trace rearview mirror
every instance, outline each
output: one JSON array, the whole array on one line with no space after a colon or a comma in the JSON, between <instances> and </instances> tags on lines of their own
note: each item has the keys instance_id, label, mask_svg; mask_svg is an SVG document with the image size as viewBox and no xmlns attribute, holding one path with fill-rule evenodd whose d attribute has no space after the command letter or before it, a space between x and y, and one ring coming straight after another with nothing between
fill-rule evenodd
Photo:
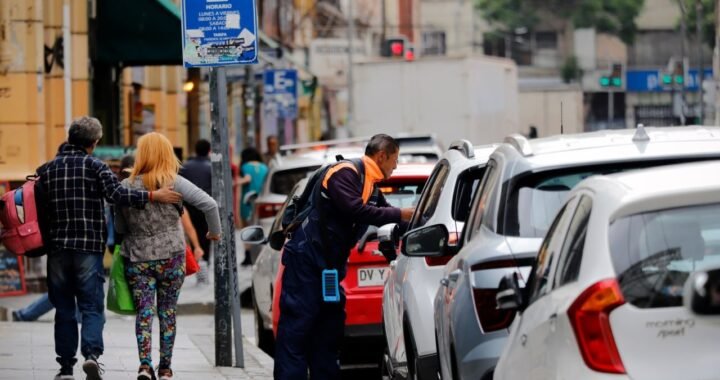
<instances>
[{"instance_id":1,"label":"rearview mirror","mask_svg":"<svg viewBox=\"0 0 720 380\"><path fill-rule=\"evenodd\" d=\"M497 308L500 310L504 310L513 311L522 310L523 306L523 299L521 290L519 284L518 276L517 272L513 272L513 273L505 275L501 280L498 288L498 292L496 296Z\"/></svg>"},{"instance_id":2,"label":"rearview mirror","mask_svg":"<svg viewBox=\"0 0 720 380\"><path fill-rule=\"evenodd\" d=\"M255 245L264 244L266 241L263 228L259 226L252 226L244 228L240 231L240 239L246 243Z\"/></svg>"},{"instance_id":3,"label":"rearview mirror","mask_svg":"<svg viewBox=\"0 0 720 380\"><path fill-rule=\"evenodd\" d=\"M427 227L420 228L409 232L402 238L402 253L408 256L423 257L441 256L445 254L448 247L449 234L447 228L442 224L438 224Z\"/></svg>"},{"instance_id":4,"label":"rearview mirror","mask_svg":"<svg viewBox=\"0 0 720 380\"><path fill-rule=\"evenodd\" d=\"M720 315L720 268L714 269L698 271L693 273L686 282L684 294L684 305L693 313L699 315Z\"/></svg>"}]
</instances>

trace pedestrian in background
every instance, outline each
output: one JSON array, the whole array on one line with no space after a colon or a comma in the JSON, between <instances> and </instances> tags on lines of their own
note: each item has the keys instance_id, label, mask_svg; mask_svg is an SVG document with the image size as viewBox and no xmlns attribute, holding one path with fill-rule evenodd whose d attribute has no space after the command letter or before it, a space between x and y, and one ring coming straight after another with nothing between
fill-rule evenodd
<instances>
[{"instance_id":1,"label":"pedestrian in background","mask_svg":"<svg viewBox=\"0 0 720 380\"><path fill-rule=\"evenodd\" d=\"M137 312L135 327L139 358L138 380L155 379L151 355L152 322L156 309L160 327L160 359L157 374L161 380L172 379L171 361L176 331L176 305L185 274L185 237L180 222L182 210L181 205L161 205L151 204L141 210L124 207L116 212L116 224L118 231L125 234L121 247L121 254L126 260L126 276ZM130 176L123 184L137 190L153 191L159 188L170 186L183 195L183 200L203 213L210 230L207 234L208 239L217 241L220 237L220 220L217 204L208 194L178 174L180 163L174 154L172 145L166 137L154 131L139 138L135 165ZM154 303L157 297L157 309Z\"/></svg>"},{"instance_id":2,"label":"pedestrian in background","mask_svg":"<svg viewBox=\"0 0 720 380\"><path fill-rule=\"evenodd\" d=\"M73 379L73 367L77 361L78 333L76 306L83 317L80 340L81 352L85 360L82 367L89 380L101 379L102 369L97 360L104 350L102 333L104 325L104 270L102 263L106 237L103 200L107 199L118 205L143 207L150 202L176 203L181 201L181 195L165 187L152 192L131 190L122 186L107 164L91 155L102 136L102 126L97 119L85 116L73 121L69 127L67 142L62 144L55 158L39 168L40 183L48 193L48 204L45 209L49 214L50 224L47 265L47 276L49 299L56 309L54 328L55 349L61 369L55 377L56 380Z\"/></svg>"},{"instance_id":3,"label":"pedestrian in background","mask_svg":"<svg viewBox=\"0 0 720 380\"><path fill-rule=\"evenodd\" d=\"M266 165L271 166L272 161L276 158L279 152L279 144L277 136L273 135L269 135L266 139L267 150L264 154L263 159Z\"/></svg>"},{"instance_id":4,"label":"pedestrian in background","mask_svg":"<svg viewBox=\"0 0 720 380\"><path fill-rule=\"evenodd\" d=\"M212 168L209 156L211 147L210 142L204 139L199 139L195 145L195 157L190 158L185 162L180 170L179 174L210 196L212 196ZM204 213L191 205L186 206L188 211L193 225L197 233L201 249L205 252L203 260L199 261L200 269L196 276L198 284L207 284L209 281L209 267L211 252L211 246L210 242L206 237L208 231L208 227Z\"/></svg>"},{"instance_id":5,"label":"pedestrian in background","mask_svg":"<svg viewBox=\"0 0 720 380\"><path fill-rule=\"evenodd\" d=\"M241 177L238 182L242 187L240 214L244 225L249 225L252 215L254 206L254 202L249 199L251 194L259 194L262 190L263 185L268 172L268 167L262 161L260 153L253 147L245 148L241 153ZM240 265L251 265L251 259L249 250L246 247L244 260Z\"/></svg>"},{"instance_id":6,"label":"pedestrian in background","mask_svg":"<svg viewBox=\"0 0 720 380\"><path fill-rule=\"evenodd\" d=\"M284 269L280 299L280 316L277 334L274 371L275 379L283 380L296 379L307 379L308 368L312 379L340 379L339 346L343 335L345 319L345 291L340 287L340 302L325 301L323 296L322 275L324 269L335 269L338 273L338 284L343 280L350 251L354 247L369 225L379 225L410 220L414 208L397 208L390 206L376 187L377 182L389 178L396 167L399 154L399 145L392 137L382 134L373 136L367 146L360 167L364 180L353 163L341 162L328 169L323 179L318 181L316 191L320 191L319 203L314 205L307 219L294 231L291 239L285 244L282 259Z\"/></svg>"}]
</instances>

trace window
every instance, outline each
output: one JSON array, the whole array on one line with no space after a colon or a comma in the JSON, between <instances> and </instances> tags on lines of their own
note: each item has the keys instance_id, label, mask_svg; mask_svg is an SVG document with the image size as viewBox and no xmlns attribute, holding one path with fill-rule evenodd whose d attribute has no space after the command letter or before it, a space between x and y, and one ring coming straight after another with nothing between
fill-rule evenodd
<instances>
[{"instance_id":1,"label":"window","mask_svg":"<svg viewBox=\"0 0 720 380\"><path fill-rule=\"evenodd\" d=\"M559 212L549 229L548 233L541 246L538 252L536 263L531 273L528 290L530 295L529 302L530 304L548 292L550 288L551 270L553 266L553 262L556 258L557 240L562 237L563 225L565 225L569 215L569 209L566 203Z\"/></svg>"},{"instance_id":2,"label":"window","mask_svg":"<svg viewBox=\"0 0 720 380\"><path fill-rule=\"evenodd\" d=\"M689 276L694 270L720 264L720 204L690 206L635 214L618 219L610 224L609 232L610 252L620 288L627 302L641 309L646 309L683 306L683 286Z\"/></svg>"},{"instance_id":3,"label":"window","mask_svg":"<svg viewBox=\"0 0 720 380\"><path fill-rule=\"evenodd\" d=\"M304 167L293 169L277 171L272 176L270 187L271 193L287 195L290 193L297 182L311 174L321 166L311 166L309 167Z\"/></svg>"},{"instance_id":4,"label":"window","mask_svg":"<svg viewBox=\"0 0 720 380\"><path fill-rule=\"evenodd\" d=\"M450 170L447 161L441 161L435 169L427 183L429 184L423 192L421 196L409 226L409 230L424 226L433 215L437 206L441 194L446 182Z\"/></svg>"},{"instance_id":5,"label":"window","mask_svg":"<svg viewBox=\"0 0 720 380\"><path fill-rule=\"evenodd\" d=\"M458 222L466 222L468 217L473 195L476 191L482 180L485 173L486 166L482 166L469 169L460 174L457 180L453 201L452 218Z\"/></svg>"},{"instance_id":6,"label":"window","mask_svg":"<svg viewBox=\"0 0 720 380\"><path fill-rule=\"evenodd\" d=\"M486 174L485 175L473 198L472 204L468 221L463 230L463 239L465 242L470 241L475 233L481 226L483 214L487 205L489 195L494 189L494 183L496 183L500 174L497 165L494 161L490 161L487 166Z\"/></svg>"},{"instance_id":7,"label":"window","mask_svg":"<svg viewBox=\"0 0 720 380\"><path fill-rule=\"evenodd\" d=\"M560 253L557 270L555 287L559 287L577 280L579 275L580 268L585 242L586 235L592 207L592 200L589 196L583 195L580 199L569 226L567 234Z\"/></svg>"},{"instance_id":8,"label":"window","mask_svg":"<svg viewBox=\"0 0 720 380\"><path fill-rule=\"evenodd\" d=\"M547 31L543 32L536 32L535 35L536 49L557 49L557 33L553 31Z\"/></svg>"}]
</instances>

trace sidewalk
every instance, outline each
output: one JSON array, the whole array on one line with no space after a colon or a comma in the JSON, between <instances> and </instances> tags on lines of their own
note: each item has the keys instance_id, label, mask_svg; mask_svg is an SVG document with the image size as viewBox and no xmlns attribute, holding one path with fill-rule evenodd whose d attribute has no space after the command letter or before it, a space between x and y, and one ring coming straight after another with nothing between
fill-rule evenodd
<instances>
[{"instance_id":1,"label":"sidewalk","mask_svg":"<svg viewBox=\"0 0 720 380\"><path fill-rule=\"evenodd\" d=\"M178 333L174 350L173 367L176 379L272 379L272 359L261 351L248 339L244 340L244 350L245 368L224 368L214 367L214 349L213 320L211 316L180 316L178 320ZM0 339L3 343L0 347L0 379L52 379L58 369L55 359L53 335L53 324L48 321L23 323L0 322ZM135 378L138 366L137 351L134 334L134 318L109 315L104 332L105 354L100 358L106 371L104 378L110 380ZM158 359L158 330L156 321L153 331L153 358L156 363ZM76 379L85 378L79 363L75 368ZM244 330L252 330L252 323L243 318Z\"/></svg>"}]
</instances>

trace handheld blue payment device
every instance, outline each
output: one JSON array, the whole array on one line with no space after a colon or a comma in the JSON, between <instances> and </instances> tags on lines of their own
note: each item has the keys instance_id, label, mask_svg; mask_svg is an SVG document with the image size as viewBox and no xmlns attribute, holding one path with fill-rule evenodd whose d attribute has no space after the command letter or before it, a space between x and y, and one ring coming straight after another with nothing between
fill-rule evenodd
<instances>
[{"instance_id":1,"label":"handheld blue payment device","mask_svg":"<svg viewBox=\"0 0 720 380\"><path fill-rule=\"evenodd\" d=\"M334 303L340 302L338 272L336 269L325 269L322 273L322 282L323 302Z\"/></svg>"}]
</instances>

